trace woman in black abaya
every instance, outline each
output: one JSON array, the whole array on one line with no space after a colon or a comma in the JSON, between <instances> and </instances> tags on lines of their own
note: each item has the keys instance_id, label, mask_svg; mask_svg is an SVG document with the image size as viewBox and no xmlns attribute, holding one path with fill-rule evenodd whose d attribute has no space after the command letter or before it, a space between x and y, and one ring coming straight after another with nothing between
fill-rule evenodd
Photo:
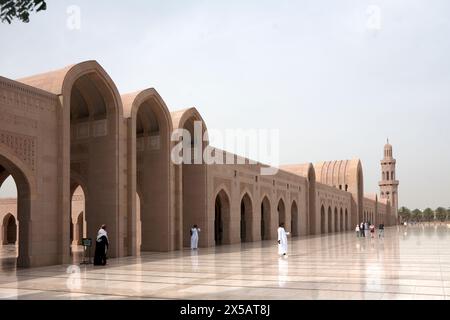
<instances>
[{"instance_id":1,"label":"woman in black abaya","mask_svg":"<svg viewBox=\"0 0 450 320\"><path fill-rule=\"evenodd\" d=\"M102 225L102 226L98 232L96 242L95 254L94 259L94 265L106 265L106 255L108 248L108 238L106 230L106 225Z\"/></svg>"}]
</instances>

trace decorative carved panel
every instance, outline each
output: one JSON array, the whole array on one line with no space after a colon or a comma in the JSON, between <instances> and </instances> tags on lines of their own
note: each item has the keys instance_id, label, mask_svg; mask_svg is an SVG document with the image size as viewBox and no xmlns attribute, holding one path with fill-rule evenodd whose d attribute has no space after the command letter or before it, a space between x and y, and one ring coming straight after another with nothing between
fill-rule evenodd
<instances>
[{"instance_id":1,"label":"decorative carved panel","mask_svg":"<svg viewBox=\"0 0 450 320\"><path fill-rule=\"evenodd\" d=\"M34 171L36 163L36 156L37 142L36 137L22 135L1 130L0 131L0 143L10 149L16 156L22 160Z\"/></svg>"},{"instance_id":2,"label":"decorative carved panel","mask_svg":"<svg viewBox=\"0 0 450 320\"><path fill-rule=\"evenodd\" d=\"M73 195L72 197L72 201L83 201L85 200L83 195L79 194L81 195Z\"/></svg>"},{"instance_id":3,"label":"decorative carved panel","mask_svg":"<svg viewBox=\"0 0 450 320\"><path fill-rule=\"evenodd\" d=\"M160 150L160 138L159 134L154 136L146 136L138 137L136 143L136 148L137 152L141 152L146 150L149 151L156 151Z\"/></svg>"},{"instance_id":4,"label":"decorative carved panel","mask_svg":"<svg viewBox=\"0 0 450 320\"><path fill-rule=\"evenodd\" d=\"M106 136L108 131L107 128L107 120L97 120L99 121L87 122L89 121L77 123L72 125L72 138L75 138L77 140L82 139L86 139L92 137L99 137Z\"/></svg>"},{"instance_id":5,"label":"decorative carved panel","mask_svg":"<svg viewBox=\"0 0 450 320\"><path fill-rule=\"evenodd\" d=\"M55 112L56 110L57 96L42 91L16 82L5 78L0 79L0 105L4 105L9 107L13 107L17 110L25 111L27 113L38 113L43 111L50 112Z\"/></svg>"},{"instance_id":6,"label":"decorative carved panel","mask_svg":"<svg viewBox=\"0 0 450 320\"><path fill-rule=\"evenodd\" d=\"M93 135L95 137L107 136L107 120L99 120L92 123Z\"/></svg>"},{"instance_id":7,"label":"decorative carved panel","mask_svg":"<svg viewBox=\"0 0 450 320\"><path fill-rule=\"evenodd\" d=\"M158 135L154 136L150 136L149 139L149 146L150 150L159 150L160 148L160 136Z\"/></svg>"}]
</instances>

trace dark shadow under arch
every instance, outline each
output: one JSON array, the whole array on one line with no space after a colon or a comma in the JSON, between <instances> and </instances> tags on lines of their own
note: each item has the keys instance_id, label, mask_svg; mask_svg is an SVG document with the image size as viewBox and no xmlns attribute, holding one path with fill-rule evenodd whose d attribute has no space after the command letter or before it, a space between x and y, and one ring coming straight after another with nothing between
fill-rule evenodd
<instances>
[{"instance_id":1,"label":"dark shadow under arch","mask_svg":"<svg viewBox=\"0 0 450 320\"><path fill-rule=\"evenodd\" d=\"M226 192L222 188L217 194L215 198L215 207L214 230L214 235L215 245L218 246L224 244L230 244L230 202L229 197Z\"/></svg>"},{"instance_id":2,"label":"dark shadow under arch","mask_svg":"<svg viewBox=\"0 0 450 320\"><path fill-rule=\"evenodd\" d=\"M261 202L261 238L262 240L266 240L270 239L271 231L271 205L269 200L267 196L264 196L263 200Z\"/></svg>"},{"instance_id":3,"label":"dark shadow under arch","mask_svg":"<svg viewBox=\"0 0 450 320\"><path fill-rule=\"evenodd\" d=\"M291 207L291 232L293 237L298 236L299 234L299 225L298 227L299 218L298 207L296 201L293 201Z\"/></svg>"},{"instance_id":4,"label":"dark shadow under arch","mask_svg":"<svg viewBox=\"0 0 450 320\"><path fill-rule=\"evenodd\" d=\"M248 193L245 193L241 200L240 208L240 236L241 242L248 242L252 240L252 218L253 206L252 201Z\"/></svg>"},{"instance_id":5,"label":"dark shadow under arch","mask_svg":"<svg viewBox=\"0 0 450 320\"><path fill-rule=\"evenodd\" d=\"M21 161L0 146L0 172L5 172L13 177L17 190L17 221L13 221L20 224L18 239L18 251L17 266L22 267L28 267L31 263L30 259L31 239L31 227L32 222L31 218L32 214L31 209L32 193L34 189L29 181L34 181L29 171ZM13 236L11 230L11 237ZM15 236L17 238L17 232Z\"/></svg>"},{"instance_id":6,"label":"dark shadow under arch","mask_svg":"<svg viewBox=\"0 0 450 320\"><path fill-rule=\"evenodd\" d=\"M321 234L325 234L327 232L326 227L326 222L325 209L323 205L321 207Z\"/></svg>"},{"instance_id":7,"label":"dark shadow under arch","mask_svg":"<svg viewBox=\"0 0 450 320\"><path fill-rule=\"evenodd\" d=\"M284 223L286 228L286 211L285 204L282 198L280 198L280 199L278 202L277 208L279 224Z\"/></svg>"},{"instance_id":8,"label":"dark shadow under arch","mask_svg":"<svg viewBox=\"0 0 450 320\"><path fill-rule=\"evenodd\" d=\"M3 225L3 237L2 241L4 245L7 245L16 244L17 238L17 225L15 217L10 213L6 214L3 220L2 227Z\"/></svg>"}]
</instances>

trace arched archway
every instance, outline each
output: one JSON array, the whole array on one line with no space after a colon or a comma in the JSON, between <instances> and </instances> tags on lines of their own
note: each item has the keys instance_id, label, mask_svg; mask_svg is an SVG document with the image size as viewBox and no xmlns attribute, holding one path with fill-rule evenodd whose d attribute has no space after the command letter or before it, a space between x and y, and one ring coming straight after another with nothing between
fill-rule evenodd
<instances>
[{"instance_id":1,"label":"arched archway","mask_svg":"<svg viewBox=\"0 0 450 320\"><path fill-rule=\"evenodd\" d=\"M344 221L343 210L344 209L340 208L340 213L339 228L340 231L344 231L345 230L344 227Z\"/></svg>"},{"instance_id":2,"label":"arched archway","mask_svg":"<svg viewBox=\"0 0 450 320\"><path fill-rule=\"evenodd\" d=\"M0 244L7 245L15 245L17 242L17 226L16 219L15 215L17 215L17 188L14 179L10 174L0 167L0 198L1 202L0 208L3 210L0 212L0 216L5 213L0 222L0 236L1 234Z\"/></svg>"},{"instance_id":3,"label":"arched archway","mask_svg":"<svg viewBox=\"0 0 450 320\"><path fill-rule=\"evenodd\" d=\"M79 64L67 70L62 85L63 106L66 116L63 118L69 120L70 128L68 139L69 145L67 149L70 166L70 185L76 178L82 180L85 193L85 205L87 232L87 237L94 239L100 226L105 223L108 227L109 243L108 256L113 257L125 254L127 245L123 240L126 235L126 228L118 222L124 220L126 211L119 208L120 197L124 196L125 174L119 165L120 161L125 161L121 152L125 145L121 129L124 125L122 120L123 114L122 105L119 93L113 82L99 64L93 61L87 61Z\"/></svg>"},{"instance_id":4,"label":"arched archway","mask_svg":"<svg viewBox=\"0 0 450 320\"><path fill-rule=\"evenodd\" d=\"M179 163L174 167L176 180L175 193L179 195L176 202L177 210L177 214L180 215L181 223L182 236L185 247L190 244L190 238L189 231L194 223L200 226L208 224L208 218L206 202L203 200L207 198L207 183L206 166L203 160L203 155L208 145L207 128L199 112L194 108L171 113L173 124L173 130L172 139L178 141L174 141L174 147L172 151L172 156L175 154ZM207 245L208 237L200 237L199 242L200 246Z\"/></svg>"},{"instance_id":5,"label":"arched archway","mask_svg":"<svg viewBox=\"0 0 450 320\"><path fill-rule=\"evenodd\" d=\"M337 207L335 207L334 212L334 231L337 232L339 231L339 227L338 212Z\"/></svg>"},{"instance_id":6,"label":"arched archway","mask_svg":"<svg viewBox=\"0 0 450 320\"><path fill-rule=\"evenodd\" d=\"M261 238L262 240L266 240L270 239L271 231L271 205L269 199L265 195L261 203Z\"/></svg>"},{"instance_id":7,"label":"arched archway","mask_svg":"<svg viewBox=\"0 0 450 320\"><path fill-rule=\"evenodd\" d=\"M277 209L278 213L279 220L278 222L279 224L284 223L286 227L286 211L284 202L282 198L281 198L278 203Z\"/></svg>"},{"instance_id":8,"label":"arched archway","mask_svg":"<svg viewBox=\"0 0 450 320\"><path fill-rule=\"evenodd\" d=\"M215 208L214 231L214 235L215 245L218 246L218 245L230 243L230 202L229 198L227 194L224 190L220 190L217 195L215 199Z\"/></svg>"},{"instance_id":9,"label":"arched archway","mask_svg":"<svg viewBox=\"0 0 450 320\"><path fill-rule=\"evenodd\" d=\"M3 225L2 223L3 229L3 241L2 241L4 245L11 245L16 244L17 238L17 225L15 217L10 213L8 213L3 219Z\"/></svg>"},{"instance_id":10,"label":"arched archway","mask_svg":"<svg viewBox=\"0 0 450 320\"><path fill-rule=\"evenodd\" d=\"M247 242L252 240L252 215L253 207L251 199L248 194L249 193L245 193L241 200L240 208L240 236L241 242Z\"/></svg>"},{"instance_id":11,"label":"arched archway","mask_svg":"<svg viewBox=\"0 0 450 320\"><path fill-rule=\"evenodd\" d=\"M332 211L331 207L328 207L328 233L331 233L332 231Z\"/></svg>"},{"instance_id":12,"label":"arched archway","mask_svg":"<svg viewBox=\"0 0 450 320\"><path fill-rule=\"evenodd\" d=\"M173 166L170 157L170 137L172 129L172 123L169 111L163 100L153 88L121 96L124 102L124 116L129 118L131 139L129 141L129 149L131 153L129 164L130 171L136 175L129 175L128 181L131 186L129 194L130 199L128 231L130 235L129 244L130 252L147 251L166 251L179 247L175 240L175 233L182 231L180 226L181 220L175 221L175 217L171 213L171 192L174 181L172 176ZM189 231L187 237L183 245L190 246ZM186 226L188 232L194 223L204 228L199 222L193 222L190 226Z\"/></svg>"},{"instance_id":13,"label":"arched archway","mask_svg":"<svg viewBox=\"0 0 450 320\"><path fill-rule=\"evenodd\" d=\"M11 154L0 145L0 176L5 177L12 176L17 190L17 218L11 219L11 216L8 217L6 223L7 228L4 232L4 240L9 243L13 241L18 244L17 266L22 267L30 266L31 263L30 258L31 241L32 237L31 230L32 223L31 216L32 212L31 209L34 190L34 182L32 174L22 162L22 161ZM16 225L20 225L19 229Z\"/></svg>"},{"instance_id":14,"label":"arched archway","mask_svg":"<svg viewBox=\"0 0 450 320\"><path fill-rule=\"evenodd\" d=\"M214 237L215 245L218 246L218 245L230 243L230 217L230 199L227 194L224 190L220 190L217 195L215 199L214 229Z\"/></svg>"},{"instance_id":15,"label":"arched archway","mask_svg":"<svg viewBox=\"0 0 450 320\"><path fill-rule=\"evenodd\" d=\"M71 230L70 235L71 245L72 243L71 249L76 251L80 251L82 249L76 247L82 244L82 239L86 237L86 225L85 221L86 217L85 212L85 200L86 202L85 190L82 186L81 181L80 183L73 181L71 188L71 199L70 222Z\"/></svg>"},{"instance_id":16,"label":"arched archway","mask_svg":"<svg viewBox=\"0 0 450 320\"><path fill-rule=\"evenodd\" d=\"M348 216L348 211L349 210L345 209L345 222L346 230L351 230L350 227Z\"/></svg>"},{"instance_id":17,"label":"arched archway","mask_svg":"<svg viewBox=\"0 0 450 320\"><path fill-rule=\"evenodd\" d=\"M299 220L298 213L298 209L297 205L295 201L293 201L291 207L291 232L294 237L299 235L299 225L298 227Z\"/></svg>"},{"instance_id":18,"label":"arched archway","mask_svg":"<svg viewBox=\"0 0 450 320\"><path fill-rule=\"evenodd\" d=\"M323 205L321 207L321 234L325 234L326 232L326 222L325 209Z\"/></svg>"}]
</instances>

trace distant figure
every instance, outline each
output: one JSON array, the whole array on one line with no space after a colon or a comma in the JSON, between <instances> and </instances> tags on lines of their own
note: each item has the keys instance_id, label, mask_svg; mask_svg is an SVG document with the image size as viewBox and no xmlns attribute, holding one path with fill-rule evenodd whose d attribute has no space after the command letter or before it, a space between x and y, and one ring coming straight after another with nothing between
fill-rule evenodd
<instances>
[{"instance_id":1,"label":"distant figure","mask_svg":"<svg viewBox=\"0 0 450 320\"><path fill-rule=\"evenodd\" d=\"M364 226L365 237L368 237L369 235L369 225L367 221L366 223L365 221Z\"/></svg>"},{"instance_id":2,"label":"distant figure","mask_svg":"<svg viewBox=\"0 0 450 320\"><path fill-rule=\"evenodd\" d=\"M361 237L365 237L364 224L365 223L361 222L360 227L360 233Z\"/></svg>"},{"instance_id":3,"label":"distant figure","mask_svg":"<svg viewBox=\"0 0 450 320\"><path fill-rule=\"evenodd\" d=\"M375 234L375 227L372 223L369 228L370 230L371 238L374 238Z\"/></svg>"},{"instance_id":4,"label":"distant figure","mask_svg":"<svg viewBox=\"0 0 450 320\"><path fill-rule=\"evenodd\" d=\"M290 233L285 231L284 227L284 223L282 223L279 225L278 232L278 253L280 256L287 257L287 235L291 234Z\"/></svg>"},{"instance_id":5,"label":"distant figure","mask_svg":"<svg viewBox=\"0 0 450 320\"><path fill-rule=\"evenodd\" d=\"M356 236L359 237L360 237L360 227L357 223L355 230L356 232Z\"/></svg>"},{"instance_id":6,"label":"distant figure","mask_svg":"<svg viewBox=\"0 0 450 320\"><path fill-rule=\"evenodd\" d=\"M382 222L379 226L379 232L378 234L379 238L384 238L384 223Z\"/></svg>"},{"instance_id":7,"label":"distant figure","mask_svg":"<svg viewBox=\"0 0 450 320\"><path fill-rule=\"evenodd\" d=\"M109 242L106 229L106 224L102 225L98 232L96 242L95 254L94 259L94 265L106 265L106 259L107 261L106 255L108 248Z\"/></svg>"},{"instance_id":8,"label":"distant figure","mask_svg":"<svg viewBox=\"0 0 450 320\"><path fill-rule=\"evenodd\" d=\"M198 248L198 242L200 229L196 224L191 228L190 232L191 236L191 249L193 250L197 250Z\"/></svg>"}]
</instances>

